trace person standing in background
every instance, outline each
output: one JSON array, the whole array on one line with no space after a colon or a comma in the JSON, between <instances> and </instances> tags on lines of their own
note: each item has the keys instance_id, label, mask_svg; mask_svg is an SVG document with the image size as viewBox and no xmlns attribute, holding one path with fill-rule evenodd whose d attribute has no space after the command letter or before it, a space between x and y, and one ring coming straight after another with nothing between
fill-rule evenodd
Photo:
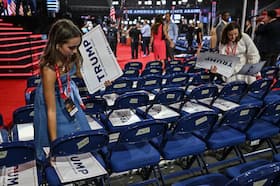
<instances>
[{"instance_id":1,"label":"person standing in background","mask_svg":"<svg viewBox=\"0 0 280 186\"><path fill-rule=\"evenodd\" d=\"M165 22L167 29L167 31L170 41L169 40L166 40L166 60L174 60L174 49L175 45L173 45L174 43L175 44L178 37L178 26L171 20L171 16L170 12L167 12L165 15ZM171 40L173 44L172 44L172 46L170 42Z\"/></svg>"},{"instance_id":2,"label":"person standing in background","mask_svg":"<svg viewBox=\"0 0 280 186\"><path fill-rule=\"evenodd\" d=\"M226 12L222 12L221 19L221 20L216 27L216 34L217 40L216 47L219 48L219 45L221 41L223 30L228 23L229 21L230 16L229 12L225 11Z\"/></svg>"},{"instance_id":3,"label":"person standing in background","mask_svg":"<svg viewBox=\"0 0 280 186\"><path fill-rule=\"evenodd\" d=\"M280 53L280 38L279 34L280 28L280 21L277 17L277 12L274 10L270 10L264 18L259 24L255 32L256 35L259 39L257 43L258 48L260 52L261 58L261 60L266 61L266 66L273 66L276 64L277 58Z\"/></svg>"},{"instance_id":4,"label":"person standing in background","mask_svg":"<svg viewBox=\"0 0 280 186\"><path fill-rule=\"evenodd\" d=\"M248 18L245 23L245 33L249 35L251 38L252 32L252 25L250 20Z\"/></svg>"},{"instance_id":5,"label":"person standing in background","mask_svg":"<svg viewBox=\"0 0 280 186\"><path fill-rule=\"evenodd\" d=\"M142 28L141 29L142 36L143 46L142 44L143 48L143 52L144 56L149 56L150 53L149 46L151 35L151 28L147 21L148 20L144 20L144 24Z\"/></svg>"},{"instance_id":6,"label":"person standing in background","mask_svg":"<svg viewBox=\"0 0 280 186\"><path fill-rule=\"evenodd\" d=\"M131 39L131 58L134 59L138 59L138 54L139 44L141 41L141 32L139 28L139 23L135 24L137 25L132 25L128 31L129 36Z\"/></svg>"},{"instance_id":7,"label":"person standing in background","mask_svg":"<svg viewBox=\"0 0 280 186\"><path fill-rule=\"evenodd\" d=\"M155 60L159 60L164 63L164 62L166 58L166 45L165 40L168 40L170 44L170 48L171 46L173 48L175 45L171 39L169 37L166 26L163 21L162 15L158 15L155 17L155 21L153 25L152 24L151 33L152 31L150 43L149 45L150 49L151 49L153 45L154 57L155 55Z\"/></svg>"},{"instance_id":8,"label":"person standing in background","mask_svg":"<svg viewBox=\"0 0 280 186\"><path fill-rule=\"evenodd\" d=\"M117 45L119 41L119 33L117 27L116 29L116 24L113 20L110 24L109 28L108 26L107 35L107 39L112 50L115 56L116 58L117 56Z\"/></svg>"}]
</instances>

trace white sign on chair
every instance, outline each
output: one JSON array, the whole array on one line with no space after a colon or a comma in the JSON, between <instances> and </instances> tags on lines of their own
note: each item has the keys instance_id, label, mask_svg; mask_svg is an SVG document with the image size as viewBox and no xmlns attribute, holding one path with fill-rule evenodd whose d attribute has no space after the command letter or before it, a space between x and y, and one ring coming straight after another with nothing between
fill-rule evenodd
<instances>
[{"instance_id":1,"label":"white sign on chair","mask_svg":"<svg viewBox=\"0 0 280 186\"><path fill-rule=\"evenodd\" d=\"M102 29L100 25L98 25L89 32L84 35L82 41L81 45L79 49L83 58L83 62L81 70L82 76L90 94L92 94L97 91L104 87L104 82L108 80L114 80L121 76L123 73L109 45Z\"/></svg>"}]
</instances>

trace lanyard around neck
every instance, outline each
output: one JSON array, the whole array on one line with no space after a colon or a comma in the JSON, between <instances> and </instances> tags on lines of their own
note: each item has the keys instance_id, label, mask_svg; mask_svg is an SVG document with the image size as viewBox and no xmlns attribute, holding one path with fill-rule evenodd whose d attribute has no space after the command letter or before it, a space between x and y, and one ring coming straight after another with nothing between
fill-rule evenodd
<instances>
[{"instance_id":1,"label":"lanyard around neck","mask_svg":"<svg viewBox=\"0 0 280 186\"><path fill-rule=\"evenodd\" d=\"M237 48L237 43L232 45L234 46L232 47L231 48L229 44L227 44L226 53L228 55L234 55L235 57Z\"/></svg>"},{"instance_id":2,"label":"lanyard around neck","mask_svg":"<svg viewBox=\"0 0 280 186\"><path fill-rule=\"evenodd\" d=\"M57 63L55 66L56 76L59 88L61 98L65 100L67 99L70 94L71 90L70 83L70 76L68 71L67 75L67 93L66 95L63 89L61 78L59 70Z\"/></svg>"}]
</instances>

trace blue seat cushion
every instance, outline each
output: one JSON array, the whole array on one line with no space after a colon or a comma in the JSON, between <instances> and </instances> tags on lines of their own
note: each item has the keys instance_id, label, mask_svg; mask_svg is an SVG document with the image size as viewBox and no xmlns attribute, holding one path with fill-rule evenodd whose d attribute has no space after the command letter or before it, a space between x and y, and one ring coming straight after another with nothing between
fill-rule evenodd
<instances>
[{"instance_id":1,"label":"blue seat cushion","mask_svg":"<svg viewBox=\"0 0 280 186\"><path fill-rule=\"evenodd\" d=\"M252 140L261 139L274 136L274 135L278 134L279 130L280 129L276 126L270 123L260 119L259 119L255 121L254 122L251 127L247 130L246 135L247 133L247 138L248 140Z\"/></svg>"},{"instance_id":2,"label":"blue seat cushion","mask_svg":"<svg viewBox=\"0 0 280 186\"><path fill-rule=\"evenodd\" d=\"M111 168L113 172L119 172L140 168L151 165L152 166L157 164L160 160L160 153L149 143L141 143L139 144L130 144L118 145L118 148L114 148L111 152L110 162Z\"/></svg>"},{"instance_id":3,"label":"blue seat cushion","mask_svg":"<svg viewBox=\"0 0 280 186\"><path fill-rule=\"evenodd\" d=\"M233 178L247 171L258 167L266 164L271 163L267 160L263 160L261 159L259 160L253 161L240 164L236 166L231 167L226 169L226 173L228 177Z\"/></svg>"},{"instance_id":4,"label":"blue seat cushion","mask_svg":"<svg viewBox=\"0 0 280 186\"><path fill-rule=\"evenodd\" d=\"M245 142L246 138L245 134L242 133L237 130L232 128L229 126L223 126L216 129L215 130L212 134L208 141L207 146L208 144L208 148L213 149L217 149L225 147L228 147L240 144L244 142Z\"/></svg>"},{"instance_id":5,"label":"blue seat cushion","mask_svg":"<svg viewBox=\"0 0 280 186\"><path fill-rule=\"evenodd\" d=\"M211 186L225 186L229 179L223 175L219 173L213 173L209 174L196 177L191 178L183 181L172 184L172 186L200 186L204 185Z\"/></svg>"},{"instance_id":6,"label":"blue seat cushion","mask_svg":"<svg viewBox=\"0 0 280 186\"><path fill-rule=\"evenodd\" d=\"M165 145L162 150L162 155L164 158L165 159L170 159L168 160L184 157L184 156L195 155L200 154L204 152L206 148L206 144L203 141L191 134L187 134L189 135L177 135L169 137Z\"/></svg>"},{"instance_id":7,"label":"blue seat cushion","mask_svg":"<svg viewBox=\"0 0 280 186\"><path fill-rule=\"evenodd\" d=\"M279 153L275 155L274 154L273 160L274 158L274 161L280 162L280 153Z\"/></svg>"},{"instance_id":8,"label":"blue seat cushion","mask_svg":"<svg viewBox=\"0 0 280 186\"><path fill-rule=\"evenodd\" d=\"M263 101L253 97L249 96L247 96L243 97L240 101L241 106L242 105L246 104L244 105L249 104L253 104L257 106L261 106L260 107L263 105Z\"/></svg>"}]
</instances>

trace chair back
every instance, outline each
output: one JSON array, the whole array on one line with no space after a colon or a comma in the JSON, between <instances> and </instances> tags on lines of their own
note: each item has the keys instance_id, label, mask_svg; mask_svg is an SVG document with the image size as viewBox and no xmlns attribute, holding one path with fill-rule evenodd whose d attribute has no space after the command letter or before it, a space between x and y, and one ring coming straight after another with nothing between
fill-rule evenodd
<instances>
[{"instance_id":1,"label":"chair back","mask_svg":"<svg viewBox=\"0 0 280 186\"><path fill-rule=\"evenodd\" d=\"M257 112L258 114L260 108L258 106L254 105L240 105L240 106L233 108L224 113L224 114L220 121L220 125L229 125L239 130L243 131L247 129L253 120L257 115Z\"/></svg>"},{"instance_id":2,"label":"chair back","mask_svg":"<svg viewBox=\"0 0 280 186\"><path fill-rule=\"evenodd\" d=\"M138 69L128 68L129 69L125 69L123 72L122 78L123 77L125 77L129 79L132 78L137 78L139 75L139 70Z\"/></svg>"},{"instance_id":3,"label":"chair back","mask_svg":"<svg viewBox=\"0 0 280 186\"><path fill-rule=\"evenodd\" d=\"M192 114L186 115L180 118L176 123L176 125L174 129L174 133L178 134L183 133L183 134L201 130L207 134L215 124L217 122L218 118L218 114L214 112L210 111L204 111L200 112L197 112Z\"/></svg>"},{"instance_id":4,"label":"chair back","mask_svg":"<svg viewBox=\"0 0 280 186\"><path fill-rule=\"evenodd\" d=\"M20 164L25 163L30 161L35 160L35 150L34 143L30 142L18 141L17 142L13 142L5 143L0 144L0 156L1 154L0 161L0 165L4 165L7 167L15 166Z\"/></svg>"},{"instance_id":5,"label":"chair back","mask_svg":"<svg viewBox=\"0 0 280 186\"><path fill-rule=\"evenodd\" d=\"M158 67L162 68L163 65L161 61L155 60L154 61L150 61L146 63L145 68L145 69L149 68L153 67L151 68Z\"/></svg>"},{"instance_id":6,"label":"chair back","mask_svg":"<svg viewBox=\"0 0 280 186\"><path fill-rule=\"evenodd\" d=\"M242 96L246 93L247 89L247 85L245 81L233 81L228 83L221 89L219 94L219 98L222 98L228 100L233 100L233 99L237 102L239 102Z\"/></svg>"},{"instance_id":7,"label":"chair back","mask_svg":"<svg viewBox=\"0 0 280 186\"><path fill-rule=\"evenodd\" d=\"M264 79L259 79L253 82L249 85L249 89L247 95L258 99L263 99L264 97L270 89L270 88L272 84L272 79L266 78L262 78Z\"/></svg>"},{"instance_id":8,"label":"chair back","mask_svg":"<svg viewBox=\"0 0 280 186\"><path fill-rule=\"evenodd\" d=\"M279 67L275 66L266 66L262 68L261 73L262 78L272 78L270 79L278 78Z\"/></svg>"},{"instance_id":9,"label":"chair back","mask_svg":"<svg viewBox=\"0 0 280 186\"><path fill-rule=\"evenodd\" d=\"M174 66L170 66L166 68L166 74L183 73L185 72L185 67L182 65L172 65Z\"/></svg>"},{"instance_id":10,"label":"chair back","mask_svg":"<svg viewBox=\"0 0 280 186\"><path fill-rule=\"evenodd\" d=\"M201 85L195 88L189 93L187 91L187 98L190 100L199 100L208 98L212 98L214 99L218 94L218 87L212 84L205 84Z\"/></svg>"},{"instance_id":11,"label":"chair back","mask_svg":"<svg viewBox=\"0 0 280 186\"><path fill-rule=\"evenodd\" d=\"M159 137L165 134L167 127L168 123L160 120L154 120L150 119L152 120L144 120L136 123L130 126L127 130L122 133L121 133L119 138L118 143L134 143L132 144L146 142L154 138Z\"/></svg>"},{"instance_id":12,"label":"chair back","mask_svg":"<svg viewBox=\"0 0 280 186\"><path fill-rule=\"evenodd\" d=\"M56 139L50 144L50 156L52 157L61 156L65 156L75 154L79 154L89 152L93 152L100 149L106 145L108 144L109 139L108 135L105 131L88 130L90 131L81 131L73 133L72 134L63 136Z\"/></svg>"},{"instance_id":13,"label":"chair back","mask_svg":"<svg viewBox=\"0 0 280 186\"><path fill-rule=\"evenodd\" d=\"M33 123L34 113L34 106L32 103L31 105L27 105L17 108L13 113L13 124L29 123Z\"/></svg>"},{"instance_id":14,"label":"chair back","mask_svg":"<svg viewBox=\"0 0 280 186\"><path fill-rule=\"evenodd\" d=\"M178 102L183 101L185 93L186 92L182 89L178 88L167 88L169 89L162 90L156 94L154 101L154 102L159 104L168 105L173 103L177 103Z\"/></svg>"},{"instance_id":15,"label":"chair back","mask_svg":"<svg viewBox=\"0 0 280 186\"><path fill-rule=\"evenodd\" d=\"M171 74L167 77L166 82L163 86L162 84L162 88L175 87L186 87L186 86L188 82L189 78L188 74L184 73L174 73L176 74Z\"/></svg>"},{"instance_id":16,"label":"chair back","mask_svg":"<svg viewBox=\"0 0 280 186\"><path fill-rule=\"evenodd\" d=\"M86 108L84 111L86 114L90 115L94 115L98 116L102 113L104 113L107 109L107 103L105 99L103 98L99 98L95 97L95 98L90 97L88 98L83 99L83 102Z\"/></svg>"},{"instance_id":17,"label":"chair back","mask_svg":"<svg viewBox=\"0 0 280 186\"><path fill-rule=\"evenodd\" d=\"M266 105L264 107L261 111L260 114L260 118L263 120L270 122L274 124L277 124L279 127L280 116L279 118L280 114L280 100L277 100L271 103L269 103Z\"/></svg>"},{"instance_id":18,"label":"chair back","mask_svg":"<svg viewBox=\"0 0 280 186\"><path fill-rule=\"evenodd\" d=\"M239 185L246 186L261 185L266 186L277 185L279 184L280 172L280 162L270 163L256 168L248 171L234 178L228 183L227 182L226 186L234 186Z\"/></svg>"},{"instance_id":19,"label":"chair back","mask_svg":"<svg viewBox=\"0 0 280 186\"><path fill-rule=\"evenodd\" d=\"M150 74L155 75L162 75L163 70L162 69L162 68L158 66L156 66L152 67L146 68L142 71L141 76L142 77L149 75L152 75Z\"/></svg>"},{"instance_id":20,"label":"chair back","mask_svg":"<svg viewBox=\"0 0 280 186\"><path fill-rule=\"evenodd\" d=\"M157 89L160 89L162 84L162 77L159 75L150 74L150 75L143 76L143 77L138 79L137 85L137 89L141 90L145 90L149 91Z\"/></svg>"},{"instance_id":21,"label":"chair back","mask_svg":"<svg viewBox=\"0 0 280 186\"><path fill-rule=\"evenodd\" d=\"M104 94L106 94L115 93L120 94L131 91L132 90L133 82L134 81L132 81L127 78L121 77L123 78L119 78L113 82L111 86L106 87Z\"/></svg>"},{"instance_id":22,"label":"chair back","mask_svg":"<svg viewBox=\"0 0 280 186\"><path fill-rule=\"evenodd\" d=\"M133 61L129 62L127 62L124 67L125 70L132 69L141 70L143 66L142 62L135 61L131 62Z\"/></svg>"},{"instance_id":23,"label":"chair back","mask_svg":"<svg viewBox=\"0 0 280 186\"><path fill-rule=\"evenodd\" d=\"M113 110L115 109L119 109L132 108L130 109L136 108L141 106L145 106L148 105L149 101L149 95L143 92L130 92L128 93L123 94L116 98L114 106L113 105Z\"/></svg>"}]
</instances>

